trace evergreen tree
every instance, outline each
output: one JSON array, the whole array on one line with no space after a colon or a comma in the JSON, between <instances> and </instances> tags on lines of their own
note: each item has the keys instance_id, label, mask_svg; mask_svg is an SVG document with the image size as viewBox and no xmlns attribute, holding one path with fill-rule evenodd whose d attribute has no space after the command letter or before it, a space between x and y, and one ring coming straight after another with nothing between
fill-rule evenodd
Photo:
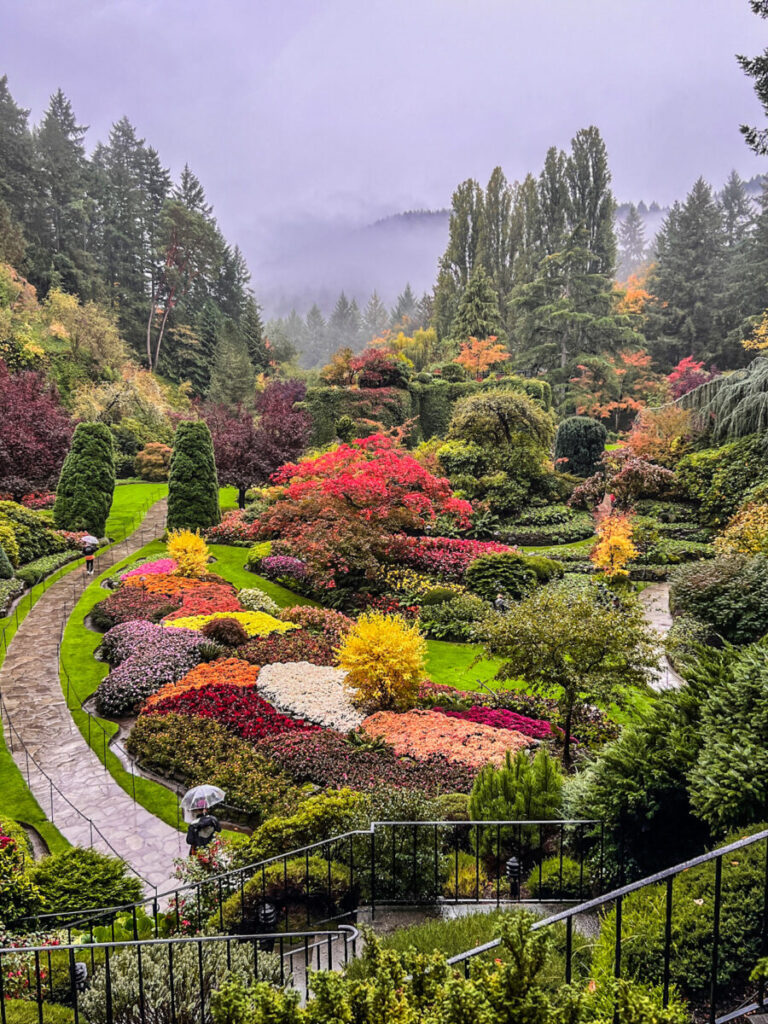
<instances>
[{"instance_id":1,"label":"evergreen tree","mask_svg":"<svg viewBox=\"0 0 768 1024\"><path fill-rule=\"evenodd\" d=\"M569 199L568 208L572 232L579 231L583 233L583 245L589 254L586 270L587 274L604 278L608 288L612 287L616 258L616 239L614 229L615 200L610 187L611 178L605 145L597 127L592 126L578 131L572 142L571 153L566 163L565 173L567 182Z\"/></svg>"},{"instance_id":2,"label":"evergreen tree","mask_svg":"<svg viewBox=\"0 0 768 1024\"><path fill-rule=\"evenodd\" d=\"M706 362L723 363L724 351L723 304L726 240L722 213L707 182L699 178L683 204L675 203L663 224L656 243L657 260L647 286L656 299L649 312L648 331L652 352L663 365L671 367L692 353Z\"/></svg>"},{"instance_id":3,"label":"evergreen tree","mask_svg":"<svg viewBox=\"0 0 768 1024\"><path fill-rule=\"evenodd\" d=\"M109 427L103 423L81 423L76 427L69 452L63 464L57 488L53 516L56 528L74 531L85 530L99 537L104 535L107 520L111 507L115 483L115 469L113 439Z\"/></svg>"},{"instance_id":4,"label":"evergreen tree","mask_svg":"<svg viewBox=\"0 0 768 1024\"><path fill-rule=\"evenodd\" d=\"M418 303L414 318L414 328L417 330L427 330L431 323L434 310L434 296L428 293L424 293Z\"/></svg>"},{"instance_id":5,"label":"evergreen tree","mask_svg":"<svg viewBox=\"0 0 768 1024\"><path fill-rule=\"evenodd\" d=\"M227 319L219 328L208 394L209 401L232 407L252 402L255 383L255 375L246 344L232 321Z\"/></svg>"},{"instance_id":6,"label":"evergreen tree","mask_svg":"<svg viewBox=\"0 0 768 1024\"><path fill-rule=\"evenodd\" d=\"M219 505L218 484L211 433L205 421L181 421L175 432L170 468L167 519L166 525L169 530L180 529L205 530L218 523L221 518Z\"/></svg>"},{"instance_id":7,"label":"evergreen tree","mask_svg":"<svg viewBox=\"0 0 768 1024\"><path fill-rule=\"evenodd\" d=\"M152 147L142 148L139 153L140 199L139 209L140 213L142 244L142 275L148 286L150 294L154 294L161 275L162 268L159 261L160 237L163 207L171 191L171 174L162 164L156 150Z\"/></svg>"},{"instance_id":8,"label":"evergreen tree","mask_svg":"<svg viewBox=\"0 0 768 1024\"><path fill-rule=\"evenodd\" d=\"M355 349L359 341L360 325L360 317L359 310L355 301L350 302L342 290L328 322L328 342L332 350L342 347L349 347Z\"/></svg>"},{"instance_id":9,"label":"evergreen tree","mask_svg":"<svg viewBox=\"0 0 768 1024\"><path fill-rule=\"evenodd\" d=\"M12 218L10 208L0 199L0 263L7 263L16 268L20 267L25 254L27 243L21 228Z\"/></svg>"},{"instance_id":10,"label":"evergreen tree","mask_svg":"<svg viewBox=\"0 0 768 1024\"><path fill-rule=\"evenodd\" d=\"M13 567L7 554L2 545L0 545L0 580L5 580L13 578L14 572Z\"/></svg>"},{"instance_id":11,"label":"evergreen tree","mask_svg":"<svg viewBox=\"0 0 768 1024\"><path fill-rule=\"evenodd\" d=\"M744 182L736 171L732 170L718 198L722 211L724 231L727 249L735 249L745 240L753 222L754 214L754 209L752 201L746 191Z\"/></svg>"},{"instance_id":12,"label":"evergreen tree","mask_svg":"<svg viewBox=\"0 0 768 1024\"><path fill-rule=\"evenodd\" d=\"M251 364L257 372L264 372L269 365L270 357L265 344L264 329L259 305L250 294L246 299L244 311L240 323L240 330L245 342Z\"/></svg>"},{"instance_id":13,"label":"evergreen tree","mask_svg":"<svg viewBox=\"0 0 768 1024\"><path fill-rule=\"evenodd\" d=\"M483 192L476 180L468 179L457 188L452 197L452 208L449 226L449 241L441 262L435 296L435 305L433 323L440 338L452 335L452 325L459 301L469 281L476 262L480 257L480 249L483 226L483 213L484 201Z\"/></svg>"},{"instance_id":14,"label":"evergreen tree","mask_svg":"<svg viewBox=\"0 0 768 1024\"><path fill-rule=\"evenodd\" d=\"M207 219L212 215L213 207L207 203L205 191L199 180L186 163L185 164L178 184L173 191L174 198L180 202L189 210Z\"/></svg>"},{"instance_id":15,"label":"evergreen tree","mask_svg":"<svg viewBox=\"0 0 768 1024\"><path fill-rule=\"evenodd\" d=\"M327 358L327 353L327 325L320 309L315 302L308 313L306 319L306 346L305 350L306 364L310 366L316 366Z\"/></svg>"},{"instance_id":16,"label":"evergreen tree","mask_svg":"<svg viewBox=\"0 0 768 1024\"><path fill-rule=\"evenodd\" d=\"M768 115L768 48L760 55L754 58L743 56L738 56L737 60L747 76L753 79L755 92L765 114ZM741 125L741 131L749 147L759 155L765 155L768 151L768 129ZM750 0L750 5L754 13L763 18L768 18L768 0Z\"/></svg>"},{"instance_id":17,"label":"evergreen tree","mask_svg":"<svg viewBox=\"0 0 768 1024\"><path fill-rule=\"evenodd\" d=\"M505 335L495 290L481 263L477 265L473 273L461 299L452 327L452 333L455 338L463 341L471 337L482 339L494 336L499 337Z\"/></svg>"},{"instance_id":18,"label":"evergreen tree","mask_svg":"<svg viewBox=\"0 0 768 1024\"><path fill-rule=\"evenodd\" d=\"M410 283L407 283L403 292L398 295L396 303L391 314L391 324L393 329L397 331L402 330L407 334L411 328L412 322L416 312L417 302L411 287Z\"/></svg>"},{"instance_id":19,"label":"evergreen tree","mask_svg":"<svg viewBox=\"0 0 768 1024\"><path fill-rule=\"evenodd\" d=\"M362 314L362 340L366 344L375 338L381 337L390 327L390 315L375 290L374 290Z\"/></svg>"},{"instance_id":20,"label":"evergreen tree","mask_svg":"<svg viewBox=\"0 0 768 1024\"><path fill-rule=\"evenodd\" d=\"M595 473L604 450L607 437L606 427L597 420L584 416L573 416L563 420L559 425L555 439L554 460L557 469L583 477L589 477Z\"/></svg>"},{"instance_id":21,"label":"evergreen tree","mask_svg":"<svg viewBox=\"0 0 768 1024\"><path fill-rule=\"evenodd\" d=\"M34 161L34 154L32 138L28 125L29 111L18 106L10 95L7 74L0 77L0 199L7 204L13 218L25 228L29 225L31 210L37 195L38 184Z\"/></svg>"},{"instance_id":22,"label":"evergreen tree","mask_svg":"<svg viewBox=\"0 0 768 1024\"><path fill-rule=\"evenodd\" d=\"M512 191L501 168L496 166L491 175L485 193L483 211L483 226L480 246L482 263L496 292L499 309L504 310L512 283L512 262L514 254L511 242L512 215Z\"/></svg>"},{"instance_id":23,"label":"evergreen tree","mask_svg":"<svg viewBox=\"0 0 768 1024\"><path fill-rule=\"evenodd\" d=\"M618 224L619 264L616 277L621 281L626 281L632 273L636 273L645 261L647 256L647 245L645 235L645 224L635 205L630 202L626 217Z\"/></svg>"}]
</instances>

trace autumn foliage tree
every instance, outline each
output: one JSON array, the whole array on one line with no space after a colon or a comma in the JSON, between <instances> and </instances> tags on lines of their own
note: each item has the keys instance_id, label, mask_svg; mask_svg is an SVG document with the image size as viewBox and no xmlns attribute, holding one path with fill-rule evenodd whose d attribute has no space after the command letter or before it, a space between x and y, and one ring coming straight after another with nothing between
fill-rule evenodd
<instances>
[{"instance_id":1,"label":"autumn foliage tree","mask_svg":"<svg viewBox=\"0 0 768 1024\"><path fill-rule=\"evenodd\" d=\"M586 415L610 423L614 430L626 429L639 410L643 408L651 397L664 395L665 389L665 380L651 369L651 356L643 350L636 351L624 350L614 355L588 357L575 366L575 372L570 379L572 399L577 415Z\"/></svg>"},{"instance_id":2,"label":"autumn foliage tree","mask_svg":"<svg viewBox=\"0 0 768 1024\"><path fill-rule=\"evenodd\" d=\"M657 408L645 408L639 414L629 435L627 443L630 451L639 458L671 468L689 450L693 432L691 412L671 403Z\"/></svg>"},{"instance_id":3,"label":"autumn foliage tree","mask_svg":"<svg viewBox=\"0 0 768 1024\"><path fill-rule=\"evenodd\" d=\"M502 343L498 343L495 336L481 339L471 336L467 342L462 343L460 354L452 361L461 366L469 373L473 374L478 382L493 367L510 358L510 354Z\"/></svg>"},{"instance_id":4,"label":"autumn foliage tree","mask_svg":"<svg viewBox=\"0 0 768 1024\"><path fill-rule=\"evenodd\" d=\"M73 428L68 414L61 404L56 388L46 382L42 374L30 371L14 374L10 373L4 361L0 360L0 408L2 412L0 431L0 491L11 493L16 500L33 490L49 486L55 482L69 448Z\"/></svg>"},{"instance_id":5,"label":"autumn foliage tree","mask_svg":"<svg viewBox=\"0 0 768 1024\"><path fill-rule=\"evenodd\" d=\"M695 360L692 355L682 358L667 376L667 380L670 386L671 394L674 399L678 399L700 385L708 382L720 374L714 365L706 371L704 362ZM766 336L765 347L768 348L768 320L766 326ZM744 343L746 347L750 347L748 338Z\"/></svg>"},{"instance_id":6,"label":"autumn foliage tree","mask_svg":"<svg viewBox=\"0 0 768 1024\"><path fill-rule=\"evenodd\" d=\"M241 407L233 410L223 405L211 404L203 407L202 413L211 431L219 482L238 488L238 505L244 509L247 488L256 484L267 482L272 474L287 462L296 459L306 446L311 427L310 419L307 413L294 407L304 398L306 387L301 381L272 381L256 398L256 417L248 410Z\"/></svg>"},{"instance_id":7,"label":"autumn foliage tree","mask_svg":"<svg viewBox=\"0 0 768 1024\"><path fill-rule=\"evenodd\" d=\"M632 540L633 525L630 517L622 514L614 514L603 519L597 526L598 540L590 555L593 564L604 571L607 578L613 581L628 578L627 564L639 554Z\"/></svg>"}]
</instances>

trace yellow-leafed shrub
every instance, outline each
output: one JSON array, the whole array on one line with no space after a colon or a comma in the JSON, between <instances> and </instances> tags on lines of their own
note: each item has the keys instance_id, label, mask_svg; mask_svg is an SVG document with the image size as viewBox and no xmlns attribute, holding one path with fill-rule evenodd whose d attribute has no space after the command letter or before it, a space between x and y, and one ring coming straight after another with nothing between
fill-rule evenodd
<instances>
[{"instance_id":1,"label":"yellow-leafed shrub","mask_svg":"<svg viewBox=\"0 0 768 1024\"><path fill-rule=\"evenodd\" d=\"M183 529L169 533L167 545L169 557L177 561L177 568L173 571L177 575L187 577L198 577L207 574L208 568L209 550L204 540L198 533Z\"/></svg>"},{"instance_id":2,"label":"yellow-leafed shrub","mask_svg":"<svg viewBox=\"0 0 768 1024\"><path fill-rule=\"evenodd\" d=\"M611 515L602 520L597 527L598 540L590 555L591 559L596 566L603 569L608 578L617 580L628 576L626 565L639 554L632 540L633 528L631 518L623 515Z\"/></svg>"},{"instance_id":3,"label":"yellow-leafed shrub","mask_svg":"<svg viewBox=\"0 0 768 1024\"><path fill-rule=\"evenodd\" d=\"M718 552L729 554L736 553L751 555L763 553L768 555L768 504L752 503L746 505L731 519L722 535L715 540L715 547Z\"/></svg>"},{"instance_id":4,"label":"yellow-leafed shrub","mask_svg":"<svg viewBox=\"0 0 768 1024\"><path fill-rule=\"evenodd\" d=\"M374 612L361 615L354 626L342 641L338 654L338 665L347 672L346 684L353 690L355 701L369 709L395 709L411 707L415 700L420 682L424 679L426 645L417 625L408 623L400 616Z\"/></svg>"}]
</instances>

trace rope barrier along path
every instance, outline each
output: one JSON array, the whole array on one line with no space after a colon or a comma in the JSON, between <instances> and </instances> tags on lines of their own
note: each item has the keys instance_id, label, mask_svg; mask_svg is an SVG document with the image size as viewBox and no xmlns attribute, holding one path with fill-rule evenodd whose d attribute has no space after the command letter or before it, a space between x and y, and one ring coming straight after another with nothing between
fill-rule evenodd
<instances>
[{"instance_id":1,"label":"rope barrier along path","mask_svg":"<svg viewBox=\"0 0 768 1024\"><path fill-rule=\"evenodd\" d=\"M93 847L121 857L144 882L148 894L171 887L174 858L186 853L182 834L141 807L115 781L86 742L72 718L58 675L61 629L91 578L74 571L51 585L32 608L9 643L6 658L0 670L0 690L6 738L13 741L12 754L39 805L70 843ZM142 547L150 536L160 536L165 524L165 501L158 502L150 509L141 527L122 543L101 553L97 571L103 572Z\"/></svg>"}]
</instances>

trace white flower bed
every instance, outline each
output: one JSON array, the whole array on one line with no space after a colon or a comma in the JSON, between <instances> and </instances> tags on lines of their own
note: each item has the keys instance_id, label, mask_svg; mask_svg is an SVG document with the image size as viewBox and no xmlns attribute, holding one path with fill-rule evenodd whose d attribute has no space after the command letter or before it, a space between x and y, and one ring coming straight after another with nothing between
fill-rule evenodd
<instances>
[{"instance_id":1,"label":"white flower bed","mask_svg":"<svg viewBox=\"0 0 768 1024\"><path fill-rule=\"evenodd\" d=\"M345 671L336 668L319 666L306 662L291 662L267 665L261 668L258 679L258 692L280 711L302 718L311 723L345 732L358 728L366 717L355 709L344 685Z\"/></svg>"}]
</instances>

